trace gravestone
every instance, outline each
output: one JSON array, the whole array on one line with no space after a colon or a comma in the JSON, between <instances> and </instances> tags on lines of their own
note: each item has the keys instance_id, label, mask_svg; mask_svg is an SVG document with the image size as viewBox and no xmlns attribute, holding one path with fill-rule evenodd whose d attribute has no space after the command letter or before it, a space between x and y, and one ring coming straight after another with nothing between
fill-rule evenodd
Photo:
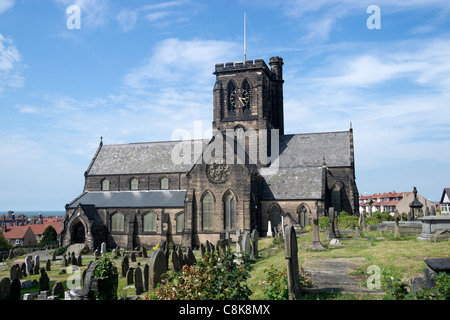
<instances>
[{"instance_id":1,"label":"gravestone","mask_svg":"<svg viewBox=\"0 0 450 320\"><path fill-rule=\"evenodd\" d=\"M41 277L40 275L39 283L40 287L40 291L45 291L50 290L49 286L50 280L45 270L45 268L42 268L40 271Z\"/></svg>"},{"instance_id":2,"label":"gravestone","mask_svg":"<svg viewBox=\"0 0 450 320\"><path fill-rule=\"evenodd\" d=\"M39 255L35 255L34 258L34 266L36 269L36 265L39 270L40 268L40 259Z\"/></svg>"},{"instance_id":3,"label":"gravestone","mask_svg":"<svg viewBox=\"0 0 450 320\"><path fill-rule=\"evenodd\" d=\"M144 285L143 283L142 272L140 267L137 267L135 272L134 279L135 291L136 295L139 295L143 293L144 291Z\"/></svg>"},{"instance_id":4,"label":"gravestone","mask_svg":"<svg viewBox=\"0 0 450 320\"><path fill-rule=\"evenodd\" d=\"M11 282L9 278L7 277L5 277L0 280L0 300L9 300L10 298L10 290Z\"/></svg>"},{"instance_id":5,"label":"gravestone","mask_svg":"<svg viewBox=\"0 0 450 320\"><path fill-rule=\"evenodd\" d=\"M23 277L27 277L27 272L25 263L22 263L21 265L21 269L22 275Z\"/></svg>"},{"instance_id":6,"label":"gravestone","mask_svg":"<svg viewBox=\"0 0 450 320\"><path fill-rule=\"evenodd\" d=\"M136 255L133 251L131 254L131 262L136 262Z\"/></svg>"},{"instance_id":7,"label":"gravestone","mask_svg":"<svg viewBox=\"0 0 450 320\"><path fill-rule=\"evenodd\" d=\"M200 245L201 254L202 258L206 255L205 254L206 250L204 245L203 244L202 242Z\"/></svg>"},{"instance_id":8,"label":"gravestone","mask_svg":"<svg viewBox=\"0 0 450 320\"><path fill-rule=\"evenodd\" d=\"M298 256L298 251L296 234L295 230L293 226L285 226L285 257L287 264L287 272L288 284L289 300L294 300L298 298L300 291Z\"/></svg>"},{"instance_id":9,"label":"gravestone","mask_svg":"<svg viewBox=\"0 0 450 320\"><path fill-rule=\"evenodd\" d=\"M321 242L320 240L320 236L318 218L318 212L316 207L316 210L312 210L313 231L313 240L311 244L308 248L310 250L325 250L325 248Z\"/></svg>"},{"instance_id":10,"label":"gravestone","mask_svg":"<svg viewBox=\"0 0 450 320\"><path fill-rule=\"evenodd\" d=\"M145 246L143 246L142 251L142 257L144 258L148 258L148 256L147 251Z\"/></svg>"},{"instance_id":11,"label":"gravestone","mask_svg":"<svg viewBox=\"0 0 450 320\"><path fill-rule=\"evenodd\" d=\"M330 225L329 230L329 236L330 240L336 238L337 238L337 236L335 232L335 212L334 207L330 207L329 210L329 214L328 216Z\"/></svg>"},{"instance_id":12,"label":"gravestone","mask_svg":"<svg viewBox=\"0 0 450 320\"><path fill-rule=\"evenodd\" d=\"M129 260L127 255L125 255L122 260L121 262L122 276L125 277L126 277L127 272L129 268Z\"/></svg>"},{"instance_id":13,"label":"gravestone","mask_svg":"<svg viewBox=\"0 0 450 320\"><path fill-rule=\"evenodd\" d=\"M171 254L171 259L174 271L176 272L180 272L181 270L180 264L179 261L178 256L175 250L173 250Z\"/></svg>"},{"instance_id":14,"label":"gravestone","mask_svg":"<svg viewBox=\"0 0 450 320\"><path fill-rule=\"evenodd\" d=\"M10 290L10 299L13 300L20 300L21 287L21 283L19 279L20 278L16 278L12 280Z\"/></svg>"},{"instance_id":15,"label":"gravestone","mask_svg":"<svg viewBox=\"0 0 450 320\"><path fill-rule=\"evenodd\" d=\"M56 261L56 251L53 251L52 256L52 261Z\"/></svg>"},{"instance_id":16,"label":"gravestone","mask_svg":"<svg viewBox=\"0 0 450 320\"><path fill-rule=\"evenodd\" d=\"M143 275L144 281L144 291L149 291L149 265L146 263L144 267Z\"/></svg>"},{"instance_id":17,"label":"gravestone","mask_svg":"<svg viewBox=\"0 0 450 320\"><path fill-rule=\"evenodd\" d=\"M101 244L101 250L100 252L103 256L107 251L107 249L106 244L107 243L103 242Z\"/></svg>"},{"instance_id":18,"label":"gravestone","mask_svg":"<svg viewBox=\"0 0 450 320\"><path fill-rule=\"evenodd\" d=\"M75 256L75 252L72 252L71 255L71 264L73 265L77 265L78 263L77 258Z\"/></svg>"},{"instance_id":19,"label":"gravestone","mask_svg":"<svg viewBox=\"0 0 450 320\"><path fill-rule=\"evenodd\" d=\"M399 214L397 210L395 210L394 217L395 222L394 227L394 235L395 237L399 237L402 235L400 234L399 221L400 219Z\"/></svg>"},{"instance_id":20,"label":"gravestone","mask_svg":"<svg viewBox=\"0 0 450 320\"><path fill-rule=\"evenodd\" d=\"M94 252L94 259L97 260L99 259L100 255L99 251L98 250L97 248Z\"/></svg>"},{"instance_id":21,"label":"gravestone","mask_svg":"<svg viewBox=\"0 0 450 320\"><path fill-rule=\"evenodd\" d=\"M236 252L241 252L242 250L242 239L241 230L237 229L239 230L236 230Z\"/></svg>"},{"instance_id":22,"label":"gravestone","mask_svg":"<svg viewBox=\"0 0 450 320\"><path fill-rule=\"evenodd\" d=\"M242 244L241 243L242 249L243 252L244 250L244 253L250 255L251 253L251 237L249 232L247 231L245 231L243 235Z\"/></svg>"},{"instance_id":23,"label":"gravestone","mask_svg":"<svg viewBox=\"0 0 450 320\"><path fill-rule=\"evenodd\" d=\"M188 266L192 266L196 264L197 261L194 254L193 253L192 249L189 246L187 253L187 259L186 263Z\"/></svg>"},{"instance_id":24,"label":"gravestone","mask_svg":"<svg viewBox=\"0 0 450 320\"><path fill-rule=\"evenodd\" d=\"M150 286L154 287L161 282L161 275L168 270L167 260L163 251L159 249L158 249L154 251L153 252L150 258L149 271Z\"/></svg>"},{"instance_id":25,"label":"gravestone","mask_svg":"<svg viewBox=\"0 0 450 320\"><path fill-rule=\"evenodd\" d=\"M183 252L181 246L179 246L177 250L177 254L179 262L179 267L182 269L185 264L185 262L183 258Z\"/></svg>"},{"instance_id":26,"label":"gravestone","mask_svg":"<svg viewBox=\"0 0 450 320\"><path fill-rule=\"evenodd\" d=\"M338 219L339 215L338 212L335 212L334 217L334 231L337 238L341 238L341 237L338 226Z\"/></svg>"},{"instance_id":27,"label":"gravestone","mask_svg":"<svg viewBox=\"0 0 450 320\"><path fill-rule=\"evenodd\" d=\"M46 271L51 271L51 261L49 258L46 262Z\"/></svg>"},{"instance_id":28,"label":"gravestone","mask_svg":"<svg viewBox=\"0 0 450 320\"><path fill-rule=\"evenodd\" d=\"M251 234L251 242L252 246L251 253L251 258L254 259L258 259L258 246L259 234L257 230L255 229L254 228Z\"/></svg>"},{"instance_id":29,"label":"gravestone","mask_svg":"<svg viewBox=\"0 0 450 320\"><path fill-rule=\"evenodd\" d=\"M130 267L127 272L126 275L126 281L127 285L129 285L133 284L134 278L134 268L132 267Z\"/></svg>"},{"instance_id":30,"label":"gravestone","mask_svg":"<svg viewBox=\"0 0 450 320\"><path fill-rule=\"evenodd\" d=\"M273 237L272 226L271 227L271 222L269 219L268 224L267 238L268 237Z\"/></svg>"},{"instance_id":31,"label":"gravestone","mask_svg":"<svg viewBox=\"0 0 450 320\"><path fill-rule=\"evenodd\" d=\"M89 263L87 270L86 268L86 273L83 280L83 286L81 289L77 288L75 288L65 292L65 300L87 300L91 298L93 290L94 283L93 278L93 273L99 262L97 261L91 261L93 262Z\"/></svg>"},{"instance_id":32,"label":"gravestone","mask_svg":"<svg viewBox=\"0 0 450 320\"><path fill-rule=\"evenodd\" d=\"M53 285L53 287L51 293L53 296L57 296L59 298L63 298L64 296L64 288L62 282L58 281Z\"/></svg>"},{"instance_id":33,"label":"gravestone","mask_svg":"<svg viewBox=\"0 0 450 320\"><path fill-rule=\"evenodd\" d=\"M16 278L18 278L20 279L22 275L21 272L21 270L18 264L15 264L11 266L10 271L10 280L12 280Z\"/></svg>"}]
</instances>

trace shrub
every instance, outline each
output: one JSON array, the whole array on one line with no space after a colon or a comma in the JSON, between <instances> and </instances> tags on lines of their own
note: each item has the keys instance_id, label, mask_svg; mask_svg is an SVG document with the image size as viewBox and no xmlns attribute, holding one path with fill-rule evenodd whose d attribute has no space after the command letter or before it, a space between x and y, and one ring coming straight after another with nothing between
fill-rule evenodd
<instances>
[{"instance_id":1,"label":"shrub","mask_svg":"<svg viewBox=\"0 0 450 320\"><path fill-rule=\"evenodd\" d=\"M94 277L102 279L100 287L99 285L99 290L94 293L95 300L117 300L117 294L118 274L108 254L106 254L101 257L98 264L93 273Z\"/></svg>"},{"instance_id":2,"label":"shrub","mask_svg":"<svg viewBox=\"0 0 450 320\"><path fill-rule=\"evenodd\" d=\"M154 298L158 299L179 300L248 300L252 292L245 282L250 276L249 271L251 268L242 255L238 261L237 256L227 250L221 259L217 253L210 254L206 252L203 259L194 266L184 266L180 273L173 272L169 272L164 275L161 283L156 289L154 294L148 294L144 299L150 299Z\"/></svg>"},{"instance_id":3,"label":"shrub","mask_svg":"<svg viewBox=\"0 0 450 320\"><path fill-rule=\"evenodd\" d=\"M265 286L264 292L264 296L269 300L287 300L289 296L288 287L288 281L287 277L286 270L281 271L277 270L271 265L270 269L265 269L264 272L268 274L265 281L261 282L262 285ZM312 281L307 275L305 271L302 266L299 266L299 277L300 287L312 287Z\"/></svg>"},{"instance_id":4,"label":"shrub","mask_svg":"<svg viewBox=\"0 0 450 320\"><path fill-rule=\"evenodd\" d=\"M65 253L67 249L67 247L63 246L64 247L59 247L55 249L55 255L61 255Z\"/></svg>"},{"instance_id":5,"label":"shrub","mask_svg":"<svg viewBox=\"0 0 450 320\"><path fill-rule=\"evenodd\" d=\"M318 219L319 227L320 229L327 228L330 226L329 218L327 216L323 216Z\"/></svg>"}]
</instances>

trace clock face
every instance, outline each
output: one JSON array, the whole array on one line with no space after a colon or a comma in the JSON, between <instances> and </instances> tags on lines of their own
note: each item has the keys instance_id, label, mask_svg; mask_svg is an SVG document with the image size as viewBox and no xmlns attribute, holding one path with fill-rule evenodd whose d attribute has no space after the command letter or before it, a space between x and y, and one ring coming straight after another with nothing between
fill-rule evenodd
<instances>
[{"instance_id":1,"label":"clock face","mask_svg":"<svg viewBox=\"0 0 450 320\"><path fill-rule=\"evenodd\" d=\"M248 91L244 89L242 92L242 97L240 99L241 103L243 108L248 108L250 104L250 95L249 91Z\"/></svg>"}]
</instances>

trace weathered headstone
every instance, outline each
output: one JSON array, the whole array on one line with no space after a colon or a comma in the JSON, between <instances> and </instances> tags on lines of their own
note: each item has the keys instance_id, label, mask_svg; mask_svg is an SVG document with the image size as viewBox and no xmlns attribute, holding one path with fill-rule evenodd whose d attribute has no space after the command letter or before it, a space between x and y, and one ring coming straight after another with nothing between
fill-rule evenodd
<instances>
[{"instance_id":1,"label":"weathered headstone","mask_svg":"<svg viewBox=\"0 0 450 320\"><path fill-rule=\"evenodd\" d=\"M323 245L320 240L320 236L318 218L318 212L316 207L316 210L312 210L313 233L313 240L311 244L308 248L310 250L323 250L325 249Z\"/></svg>"},{"instance_id":2,"label":"weathered headstone","mask_svg":"<svg viewBox=\"0 0 450 320\"><path fill-rule=\"evenodd\" d=\"M273 235L271 222L269 219L268 224L267 238L268 237L273 237Z\"/></svg>"},{"instance_id":3,"label":"weathered headstone","mask_svg":"<svg viewBox=\"0 0 450 320\"><path fill-rule=\"evenodd\" d=\"M35 255L34 258L34 267L38 266L37 267L39 270L40 268L40 259L39 255Z\"/></svg>"},{"instance_id":4,"label":"weathered headstone","mask_svg":"<svg viewBox=\"0 0 450 320\"><path fill-rule=\"evenodd\" d=\"M202 242L200 245L200 247L202 258L206 255L205 254L206 250L204 245L203 244Z\"/></svg>"},{"instance_id":5,"label":"weathered headstone","mask_svg":"<svg viewBox=\"0 0 450 320\"><path fill-rule=\"evenodd\" d=\"M287 264L287 272L288 284L289 300L294 300L298 298L300 291L298 256L298 251L296 234L295 230L293 226L285 226L285 257Z\"/></svg>"},{"instance_id":6,"label":"weathered headstone","mask_svg":"<svg viewBox=\"0 0 450 320\"><path fill-rule=\"evenodd\" d=\"M102 242L101 245L101 250L100 252L102 255L106 253L107 251L106 243L104 242Z\"/></svg>"},{"instance_id":7,"label":"weathered headstone","mask_svg":"<svg viewBox=\"0 0 450 320\"><path fill-rule=\"evenodd\" d=\"M139 295L143 293L144 291L144 285L143 283L142 272L140 267L137 267L135 272L134 279L135 291L136 295Z\"/></svg>"},{"instance_id":8,"label":"weathered headstone","mask_svg":"<svg viewBox=\"0 0 450 320\"><path fill-rule=\"evenodd\" d=\"M11 282L9 278L7 277L5 277L0 280L0 300L10 300L10 290Z\"/></svg>"},{"instance_id":9,"label":"weathered headstone","mask_svg":"<svg viewBox=\"0 0 450 320\"><path fill-rule=\"evenodd\" d=\"M242 239L241 230L237 229L239 230L236 230L236 252L241 252L242 250Z\"/></svg>"},{"instance_id":10,"label":"weathered headstone","mask_svg":"<svg viewBox=\"0 0 450 320\"><path fill-rule=\"evenodd\" d=\"M173 250L171 254L171 259L174 271L176 272L180 272L181 270L180 264L179 261L178 256L175 250Z\"/></svg>"},{"instance_id":11,"label":"weathered headstone","mask_svg":"<svg viewBox=\"0 0 450 320\"><path fill-rule=\"evenodd\" d=\"M254 228L251 234L251 242L252 246L251 253L251 258L253 259L257 259L259 258L258 253L258 248L259 234L257 230L255 229Z\"/></svg>"},{"instance_id":12,"label":"weathered headstone","mask_svg":"<svg viewBox=\"0 0 450 320\"><path fill-rule=\"evenodd\" d=\"M149 265L146 263L144 267L143 275L144 281L144 291L149 291Z\"/></svg>"},{"instance_id":13,"label":"weathered headstone","mask_svg":"<svg viewBox=\"0 0 450 320\"><path fill-rule=\"evenodd\" d=\"M395 210L394 217L395 222L394 227L394 235L395 237L399 237L402 235L400 234L399 221L400 219L399 214L397 210Z\"/></svg>"},{"instance_id":14,"label":"weathered headstone","mask_svg":"<svg viewBox=\"0 0 450 320\"><path fill-rule=\"evenodd\" d=\"M335 212L334 217L334 232L337 238L341 238L341 236L339 231L338 222L338 218L339 216L338 212Z\"/></svg>"},{"instance_id":15,"label":"weathered headstone","mask_svg":"<svg viewBox=\"0 0 450 320\"><path fill-rule=\"evenodd\" d=\"M53 251L52 256L52 261L56 261L56 251Z\"/></svg>"},{"instance_id":16,"label":"weathered headstone","mask_svg":"<svg viewBox=\"0 0 450 320\"><path fill-rule=\"evenodd\" d=\"M16 264L15 264L10 267L10 280L12 280L16 278L21 278L21 271L20 267ZM20 270L20 274L19 276L19 272Z\"/></svg>"},{"instance_id":17,"label":"weathered headstone","mask_svg":"<svg viewBox=\"0 0 450 320\"><path fill-rule=\"evenodd\" d=\"M185 263L183 257L183 252L181 246L179 246L177 252L177 254L179 262L179 267L182 269Z\"/></svg>"},{"instance_id":18,"label":"weathered headstone","mask_svg":"<svg viewBox=\"0 0 450 320\"><path fill-rule=\"evenodd\" d=\"M51 271L51 261L49 258L46 262L46 271Z\"/></svg>"},{"instance_id":19,"label":"weathered headstone","mask_svg":"<svg viewBox=\"0 0 450 320\"><path fill-rule=\"evenodd\" d=\"M127 285L129 285L133 284L134 278L134 268L132 267L130 267L127 272L126 275L126 281Z\"/></svg>"},{"instance_id":20,"label":"weathered headstone","mask_svg":"<svg viewBox=\"0 0 450 320\"><path fill-rule=\"evenodd\" d=\"M125 255L122 260L121 262L122 276L125 277L126 277L127 272L129 268L129 260L127 255Z\"/></svg>"},{"instance_id":21,"label":"weathered headstone","mask_svg":"<svg viewBox=\"0 0 450 320\"><path fill-rule=\"evenodd\" d=\"M62 282L58 281L53 285L53 287L51 293L53 296L57 296L59 298L63 298L64 296L64 288Z\"/></svg>"},{"instance_id":22,"label":"weathered headstone","mask_svg":"<svg viewBox=\"0 0 450 320\"><path fill-rule=\"evenodd\" d=\"M243 235L242 243L241 245L244 252L246 254L250 255L251 253L251 237L249 232L247 231L245 231Z\"/></svg>"},{"instance_id":23,"label":"weathered headstone","mask_svg":"<svg viewBox=\"0 0 450 320\"><path fill-rule=\"evenodd\" d=\"M12 280L10 290L10 299L13 300L20 300L21 287L21 283L19 279L20 278L16 278Z\"/></svg>"},{"instance_id":24,"label":"weathered headstone","mask_svg":"<svg viewBox=\"0 0 450 320\"><path fill-rule=\"evenodd\" d=\"M97 260L99 259L100 255L99 251L97 248L94 252L94 259Z\"/></svg>"},{"instance_id":25,"label":"weathered headstone","mask_svg":"<svg viewBox=\"0 0 450 320\"><path fill-rule=\"evenodd\" d=\"M44 268L43 267L40 271L41 275L39 280L40 290L41 291L45 291L50 290L49 286L50 280Z\"/></svg>"},{"instance_id":26,"label":"weathered headstone","mask_svg":"<svg viewBox=\"0 0 450 320\"><path fill-rule=\"evenodd\" d=\"M150 258L149 271L150 286L154 287L161 282L161 275L168 270L167 260L165 256L163 251L159 249L158 249L154 251L153 252Z\"/></svg>"},{"instance_id":27,"label":"weathered headstone","mask_svg":"<svg viewBox=\"0 0 450 320\"><path fill-rule=\"evenodd\" d=\"M329 210L329 214L328 216L330 225L329 230L329 236L330 240L338 237L336 236L335 231L335 212L334 207L330 207Z\"/></svg>"},{"instance_id":28,"label":"weathered headstone","mask_svg":"<svg viewBox=\"0 0 450 320\"><path fill-rule=\"evenodd\" d=\"M145 246L143 246L142 249L142 257L144 258L148 258L147 250Z\"/></svg>"},{"instance_id":29,"label":"weathered headstone","mask_svg":"<svg viewBox=\"0 0 450 320\"><path fill-rule=\"evenodd\" d=\"M131 255L131 262L136 262L136 256L135 252L132 252Z\"/></svg>"},{"instance_id":30,"label":"weathered headstone","mask_svg":"<svg viewBox=\"0 0 450 320\"><path fill-rule=\"evenodd\" d=\"M189 246L187 253L187 260L186 264L189 266L193 266L197 262L194 254L191 248Z\"/></svg>"}]
</instances>

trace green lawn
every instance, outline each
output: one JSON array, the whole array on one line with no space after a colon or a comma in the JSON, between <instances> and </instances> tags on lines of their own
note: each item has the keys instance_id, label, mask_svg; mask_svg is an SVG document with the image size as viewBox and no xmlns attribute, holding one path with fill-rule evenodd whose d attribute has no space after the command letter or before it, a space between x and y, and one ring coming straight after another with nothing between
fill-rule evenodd
<instances>
[{"instance_id":1,"label":"green lawn","mask_svg":"<svg viewBox=\"0 0 450 320\"><path fill-rule=\"evenodd\" d=\"M305 250L307 246L312 240L312 232L303 233L298 235L299 261L300 266L311 259L350 258L360 257L365 258L365 265L361 267L361 275L371 265L376 265L390 274L405 280L424 273L423 268L427 265L422 261L425 258L450 257L450 241L439 242L421 241L416 240L416 236L406 236L396 240L391 234L383 234L383 240L378 232L372 231L363 233L358 240L345 235L341 238L342 246L330 246L324 235L321 232L321 239L327 250L314 252ZM260 259L252 262L251 278L247 282L253 292L252 299L264 299L262 282L267 274L263 271L271 266L277 270L286 270L286 262L284 256L284 248L277 246L273 246L273 238L261 238L259 241ZM65 288L67 288L67 278L75 276L69 273L61 274L62 269L68 269L61 267L61 261L52 262L52 269L48 274L50 278L50 289L56 281L62 281ZM127 295L134 295L134 288L122 289L127 286L125 278L119 276L118 298L123 298ZM0 278L9 277L9 268L13 260L9 260L7 264L0 266ZM93 255L83 255L83 265L80 269L81 273L93 258ZM136 262L130 262L130 267L137 267L137 262L141 264L141 269L150 259L139 258ZM22 290L22 294L29 292L37 292L40 288L34 287L27 290ZM39 280L39 275L33 275L21 280ZM120 259L114 259L114 264L118 267L120 276ZM199 252L196 252L197 258L199 258Z\"/></svg>"}]
</instances>

